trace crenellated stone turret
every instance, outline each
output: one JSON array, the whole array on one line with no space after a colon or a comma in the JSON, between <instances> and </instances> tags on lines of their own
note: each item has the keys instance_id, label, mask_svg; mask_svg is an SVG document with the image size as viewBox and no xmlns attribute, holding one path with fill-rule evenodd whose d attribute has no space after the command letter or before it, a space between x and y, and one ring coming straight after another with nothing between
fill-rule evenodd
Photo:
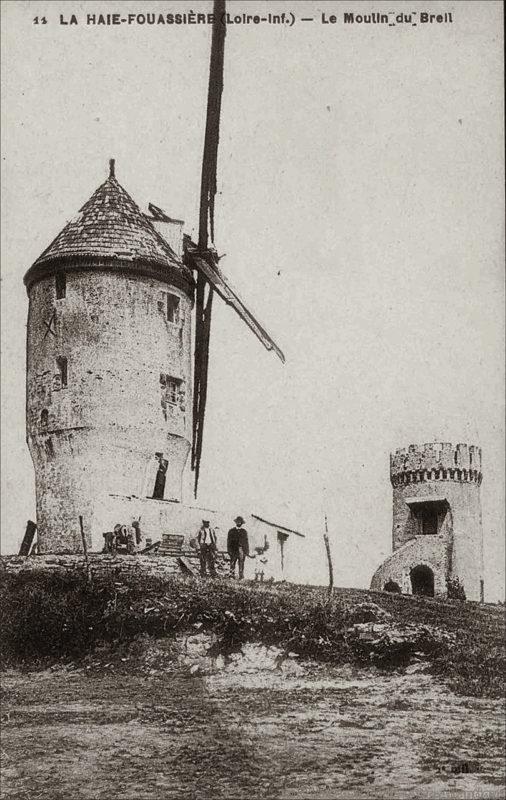
<instances>
[{"instance_id":1,"label":"crenellated stone turret","mask_svg":"<svg viewBox=\"0 0 506 800\"><path fill-rule=\"evenodd\" d=\"M390 457L390 478L393 489L392 554L374 574L371 586L376 589L393 588L407 592L446 595L449 582L456 579L463 587L468 599L483 600L483 544L480 493L482 478L482 455L480 447L463 443L455 445L448 443L426 443L396 450Z\"/></svg>"}]
</instances>

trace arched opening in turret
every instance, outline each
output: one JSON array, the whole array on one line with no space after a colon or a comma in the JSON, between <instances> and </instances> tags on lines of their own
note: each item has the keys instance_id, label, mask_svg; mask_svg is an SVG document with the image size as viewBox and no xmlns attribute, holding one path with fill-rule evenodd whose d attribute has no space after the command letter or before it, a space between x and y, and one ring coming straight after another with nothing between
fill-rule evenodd
<instances>
[{"instance_id":1,"label":"arched opening in turret","mask_svg":"<svg viewBox=\"0 0 506 800\"><path fill-rule=\"evenodd\" d=\"M399 584L392 580L389 580L384 586L383 591L389 592L392 593L401 593L401 589L399 585Z\"/></svg>"},{"instance_id":2,"label":"arched opening in turret","mask_svg":"<svg viewBox=\"0 0 506 800\"><path fill-rule=\"evenodd\" d=\"M430 596L434 596L434 573L430 568L424 565L418 565L411 570L410 575L412 591L413 595Z\"/></svg>"}]
</instances>

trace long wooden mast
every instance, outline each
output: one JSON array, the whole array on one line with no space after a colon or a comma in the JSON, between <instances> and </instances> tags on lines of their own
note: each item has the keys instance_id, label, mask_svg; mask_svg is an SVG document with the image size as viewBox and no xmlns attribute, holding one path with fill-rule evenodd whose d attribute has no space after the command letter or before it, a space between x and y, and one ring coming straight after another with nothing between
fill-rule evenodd
<instances>
[{"instance_id":1,"label":"long wooden mast","mask_svg":"<svg viewBox=\"0 0 506 800\"><path fill-rule=\"evenodd\" d=\"M224 47L226 31L224 20L226 5L225 0L214 0L214 16L212 33L206 124L201 179L199 219L198 254L204 261L215 261L214 251L209 251L209 236L214 245L214 208L217 186L216 182L221 103L223 83ZM193 409L192 467L194 474L194 495L197 495L202 449L207 389L209 354L209 340L213 295L213 288L202 273L197 271L196 310Z\"/></svg>"}]
</instances>

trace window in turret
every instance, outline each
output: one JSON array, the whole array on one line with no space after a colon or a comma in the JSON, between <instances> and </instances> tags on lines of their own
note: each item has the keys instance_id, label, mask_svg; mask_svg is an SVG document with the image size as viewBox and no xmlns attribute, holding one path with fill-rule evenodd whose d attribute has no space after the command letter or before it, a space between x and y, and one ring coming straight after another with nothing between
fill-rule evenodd
<instances>
[{"instance_id":1,"label":"window in turret","mask_svg":"<svg viewBox=\"0 0 506 800\"><path fill-rule=\"evenodd\" d=\"M180 385L181 381L167 376L166 391L167 401L173 404L177 404L179 400L179 393Z\"/></svg>"},{"instance_id":2,"label":"window in turret","mask_svg":"<svg viewBox=\"0 0 506 800\"><path fill-rule=\"evenodd\" d=\"M45 446L46 454L50 460L54 457L54 450L52 440L53 439L49 438L45 441Z\"/></svg>"},{"instance_id":3,"label":"window in turret","mask_svg":"<svg viewBox=\"0 0 506 800\"><path fill-rule=\"evenodd\" d=\"M40 420L41 426L46 427L48 424L49 413L47 408L46 410L45 408L41 411Z\"/></svg>"},{"instance_id":4,"label":"window in turret","mask_svg":"<svg viewBox=\"0 0 506 800\"><path fill-rule=\"evenodd\" d=\"M185 411L184 400L185 399L183 382L181 379L173 377L169 375L160 373L161 403L162 411L165 419L167 419L167 406L178 406L181 410Z\"/></svg>"},{"instance_id":5,"label":"window in turret","mask_svg":"<svg viewBox=\"0 0 506 800\"><path fill-rule=\"evenodd\" d=\"M168 293L162 292L161 298L158 302L158 308L165 316L167 321L178 326L181 321L180 306L180 297L172 293Z\"/></svg>"},{"instance_id":6,"label":"window in turret","mask_svg":"<svg viewBox=\"0 0 506 800\"><path fill-rule=\"evenodd\" d=\"M436 535L438 530L438 520L437 511L433 510L430 508L423 508L421 515L421 531L423 535Z\"/></svg>"},{"instance_id":7,"label":"window in turret","mask_svg":"<svg viewBox=\"0 0 506 800\"><path fill-rule=\"evenodd\" d=\"M61 299L65 298L66 294L66 274L62 272L63 273L57 273L55 277L56 299Z\"/></svg>"},{"instance_id":8,"label":"window in turret","mask_svg":"<svg viewBox=\"0 0 506 800\"><path fill-rule=\"evenodd\" d=\"M168 321L174 324L179 324L180 320L180 299L178 296L168 292L167 297L167 321Z\"/></svg>"},{"instance_id":9,"label":"window in turret","mask_svg":"<svg viewBox=\"0 0 506 800\"><path fill-rule=\"evenodd\" d=\"M57 366L59 373L60 382L61 388L67 388L68 382L68 365L67 358L61 356L56 359Z\"/></svg>"}]
</instances>

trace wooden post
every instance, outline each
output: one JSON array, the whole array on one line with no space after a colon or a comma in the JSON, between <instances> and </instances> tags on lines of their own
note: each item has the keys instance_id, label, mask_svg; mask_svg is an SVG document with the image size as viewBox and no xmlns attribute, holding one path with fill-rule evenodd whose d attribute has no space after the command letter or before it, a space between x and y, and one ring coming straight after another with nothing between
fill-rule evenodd
<instances>
[{"instance_id":1,"label":"wooden post","mask_svg":"<svg viewBox=\"0 0 506 800\"><path fill-rule=\"evenodd\" d=\"M87 581L90 584L92 584L92 577L91 568L89 560L87 547L83 523L83 517L79 514L79 520L81 536L86 565Z\"/></svg>"},{"instance_id":2,"label":"wooden post","mask_svg":"<svg viewBox=\"0 0 506 800\"><path fill-rule=\"evenodd\" d=\"M328 533L328 526L327 515L325 512L325 524L324 539L325 545L328 564L329 576L328 597L328 601L331 598L333 590L333 567L330 548Z\"/></svg>"},{"instance_id":3,"label":"wooden post","mask_svg":"<svg viewBox=\"0 0 506 800\"><path fill-rule=\"evenodd\" d=\"M28 556L30 553L30 548L32 544L35 534L36 530L36 524L32 521L28 519L25 532L19 552L19 556Z\"/></svg>"}]
</instances>

